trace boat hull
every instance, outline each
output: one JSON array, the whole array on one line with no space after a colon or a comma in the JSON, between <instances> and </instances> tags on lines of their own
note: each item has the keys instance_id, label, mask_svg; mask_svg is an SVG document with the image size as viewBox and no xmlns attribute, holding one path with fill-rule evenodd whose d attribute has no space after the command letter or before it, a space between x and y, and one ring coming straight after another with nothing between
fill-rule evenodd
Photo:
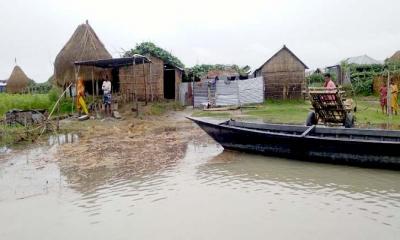
<instances>
[{"instance_id":1,"label":"boat hull","mask_svg":"<svg viewBox=\"0 0 400 240\"><path fill-rule=\"evenodd\" d=\"M265 133L265 132L242 128L237 128L221 124L217 124L190 118L190 119L198 124L205 132L226 149L262 154L270 156L276 156L301 160L322 162L336 164L356 165L367 167L395 169L400 169L400 143L386 142L350 141L348 140L296 135Z\"/></svg>"}]
</instances>

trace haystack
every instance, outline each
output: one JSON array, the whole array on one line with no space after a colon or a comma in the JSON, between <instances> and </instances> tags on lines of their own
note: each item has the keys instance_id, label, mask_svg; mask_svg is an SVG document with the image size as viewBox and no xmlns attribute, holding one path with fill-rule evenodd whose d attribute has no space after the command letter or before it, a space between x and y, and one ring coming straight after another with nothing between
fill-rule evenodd
<instances>
[{"instance_id":1,"label":"haystack","mask_svg":"<svg viewBox=\"0 0 400 240\"><path fill-rule=\"evenodd\" d=\"M400 62L400 50L396 52L389 58L390 63L391 62Z\"/></svg>"},{"instance_id":2,"label":"haystack","mask_svg":"<svg viewBox=\"0 0 400 240\"><path fill-rule=\"evenodd\" d=\"M27 88L29 83L29 79L27 76L20 67L16 65L13 70L7 82L7 84L6 91L9 93L23 93L27 91Z\"/></svg>"},{"instance_id":3,"label":"haystack","mask_svg":"<svg viewBox=\"0 0 400 240\"><path fill-rule=\"evenodd\" d=\"M112 57L87 21L86 23L79 25L69 40L56 57L54 65L54 74L57 85L64 87L75 80L75 75L74 62L77 61L93 60L111 58ZM81 67L78 73L85 81L99 79L103 79L106 73L103 70L95 69L92 76L92 69L87 67Z\"/></svg>"}]
</instances>

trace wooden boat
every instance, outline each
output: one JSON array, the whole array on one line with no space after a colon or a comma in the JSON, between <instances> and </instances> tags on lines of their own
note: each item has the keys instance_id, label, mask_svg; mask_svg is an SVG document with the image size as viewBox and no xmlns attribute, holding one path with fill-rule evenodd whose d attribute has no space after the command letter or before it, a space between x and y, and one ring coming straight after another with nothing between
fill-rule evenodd
<instances>
[{"instance_id":1,"label":"wooden boat","mask_svg":"<svg viewBox=\"0 0 400 240\"><path fill-rule=\"evenodd\" d=\"M400 131L388 130L344 128L335 127L291 125L254 123L236 121L232 120L220 122L189 117L187 117L201 127L203 130L226 149L237 150L247 152L278 156L289 158L338 164L357 165L361 166L394 169L400 169Z\"/></svg>"}]
</instances>

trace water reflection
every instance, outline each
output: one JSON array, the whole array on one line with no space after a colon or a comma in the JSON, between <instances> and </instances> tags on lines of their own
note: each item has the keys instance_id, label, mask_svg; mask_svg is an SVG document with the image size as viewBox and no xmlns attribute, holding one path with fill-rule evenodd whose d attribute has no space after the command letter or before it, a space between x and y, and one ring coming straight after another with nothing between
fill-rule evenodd
<instances>
[{"instance_id":1,"label":"water reflection","mask_svg":"<svg viewBox=\"0 0 400 240\"><path fill-rule=\"evenodd\" d=\"M73 148L74 144L61 146L37 148L15 155L9 160L0 164L0 224L0 237L6 239L42 239L44 235L51 239L80 239L88 233L89 228L98 234L89 236L98 239L247 239L264 239L268 236L273 239L291 239L296 231L296 239L396 239L400 231L400 176L397 172L287 160L227 151L213 141L195 141L181 145L184 155L179 151L165 154L163 162L150 158L138 162L137 157L126 155L114 155L110 158L93 158L79 156L55 160L58 148L67 146ZM22 227L28 230L19 231Z\"/></svg>"},{"instance_id":2,"label":"water reflection","mask_svg":"<svg viewBox=\"0 0 400 240\"><path fill-rule=\"evenodd\" d=\"M6 154L11 152L11 149L6 146L2 146L1 148L0 146L0 154Z\"/></svg>"},{"instance_id":3,"label":"water reflection","mask_svg":"<svg viewBox=\"0 0 400 240\"><path fill-rule=\"evenodd\" d=\"M67 133L63 134L59 134L50 136L48 140L48 143L50 146L59 145L73 143L75 143L79 141L79 135L75 133Z\"/></svg>"},{"instance_id":4,"label":"water reflection","mask_svg":"<svg viewBox=\"0 0 400 240\"><path fill-rule=\"evenodd\" d=\"M200 182L208 186L218 186L236 191L244 191L248 193L264 194L267 199L273 199L268 203L290 199L291 204L302 206L306 205L333 213L337 212L350 215L355 214L361 214L372 220L387 225L393 225L400 228L400 187L398 183L400 177L397 171L366 169L354 167L312 163L245 154L236 152L225 151L219 155L213 158L206 164L199 166L197 175ZM274 210L280 208L275 206Z\"/></svg>"}]
</instances>

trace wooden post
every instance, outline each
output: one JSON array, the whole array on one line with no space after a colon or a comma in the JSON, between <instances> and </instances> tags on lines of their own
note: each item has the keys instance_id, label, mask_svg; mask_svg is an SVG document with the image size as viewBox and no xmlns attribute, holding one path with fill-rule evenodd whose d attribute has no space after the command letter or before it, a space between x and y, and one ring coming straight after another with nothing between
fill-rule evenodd
<instances>
[{"instance_id":1,"label":"wooden post","mask_svg":"<svg viewBox=\"0 0 400 240\"><path fill-rule=\"evenodd\" d=\"M146 83L147 85L145 70L144 60L142 57L143 72L144 88L145 104L146 106L147 104L147 88Z\"/></svg>"},{"instance_id":2,"label":"wooden post","mask_svg":"<svg viewBox=\"0 0 400 240\"><path fill-rule=\"evenodd\" d=\"M95 96L94 91L95 93L94 84L94 67L92 66L91 76L92 78L92 99L93 97L92 101L94 104L95 100ZM95 110L97 113L96 104L95 106Z\"/></svg>"},{"instance_id":3,"label":"wooden post","mask_svg":"<svg viewBox=\"0 0 400 240\"><path fill-rule=\"evenodd\" d=\"M58 104L57 107L57 131L59 131L59 127L60 113L60 104Z\"/></svg>"},{"instance_id":4,"label":"wooden post","mask_svg":"<svg viewBox=\"0 0 400 240\"><path fill-rule=\"evenodd\" d=\"M149 64L149 71L150 85L151 99L152 103L154 100L153 85L152 87L153 83L152 85L153 81L152 73L151 68L152 70L151 65L152 65L150 61Z\"/></svg>"},{"instance_id":5,"label":"wooden post","mask_svg":"<svg viewBox=\"0 0 400 240\"><path fill-rule=\"evenodd\" d=\"M390 78L390 72L388 69L387 73L388 77L387 75L387 86L386 84L387 88L387 113L390 117L392 115L391 102L391 95Z\"/></svg>"},{"instance_id":6,"label":"wooden post","mask_svg":"<svg viewBox=\"0 0 400 240\"><path fill-rule=\"evenodd\" d=\"M192 75L192 103L193 109L195 105L194 106L195 91L195 80L194 82L195 78L193 72Z\"/></svg>"}]
</instances>

